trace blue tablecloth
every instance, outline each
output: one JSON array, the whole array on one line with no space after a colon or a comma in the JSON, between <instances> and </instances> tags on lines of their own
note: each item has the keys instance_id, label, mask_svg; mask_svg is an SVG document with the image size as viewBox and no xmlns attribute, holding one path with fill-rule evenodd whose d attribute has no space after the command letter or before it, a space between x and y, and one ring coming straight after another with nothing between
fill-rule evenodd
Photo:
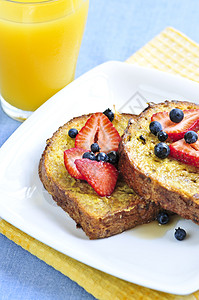
<instances>
[{"instance_id":1,"label":"blue tablecloth","mask_svg":"<svg viewBox=\"0 0 199 300\"><path fill-rule=\"evenodd\" d=\"M198 33L199 21L198 15L199 7L199 2L196 0L127 0L90 0L90 6L87 24L79 57L76 74L77 77L99 64L111 60L118 60L123 61L139 49L167 26L172 26L181 31L197 42L199 42L199 37ZM0 299L27 299L43 299L68 299L72 300L85 299L95 299L78 285L57 271L12 242L2 235L0 235ZM6 116L0 107L0 147L20 124Z\"/></svg>"}]
</instances>

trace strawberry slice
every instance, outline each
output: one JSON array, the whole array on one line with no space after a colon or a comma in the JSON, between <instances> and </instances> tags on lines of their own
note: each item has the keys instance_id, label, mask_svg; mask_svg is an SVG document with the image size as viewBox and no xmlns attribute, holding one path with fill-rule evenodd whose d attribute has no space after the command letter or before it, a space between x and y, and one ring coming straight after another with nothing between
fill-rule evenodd
<instances>
[{"instance_id":1,"label":"strawberry slice","mask_svg":"<svg viewBox=\"0 0 199 300\"><path fill-rule=\"evenodd\" d=\"M190 144L186 143L184 139L179 140L171 144L170 145L170 156L184 163L198 167L199 167L199 141L195 142L196 143Z\"/></svg>"},{"instance_id":2,"label":"strawberry slice","mask_svg":"<svg viewBox=\"0 0 199 300\"><path fill-rule=\"evenodd\" d=\"M71 148L69 149L64 151L64 163L67 170L70 175L74 178L84 180L84 178L81 173L80 173L76 167L75 162L76 159L78 159L82 158L83 153L87 152L84 150L86 149L76 148Z\"/></svg>"},{"instance_id":3,"label":"strawberry slice","mask_svg":"<svg viewBox=\"0 0 199 300\"><path fill-rule=\"evenodd\" d=\"M184 118L181 122L177 123L172 122L169 117L169 113L164 111L165 112L159 112L155 114L151 117L151 121L157 121L162 124L163 131L164 131L168 134L169 138L173 141L175 141L179 140L183 138L185 133L190 130L197 131L199 130L199 109L192 109L188 110L183 110L184 114Z\"/></svg>"},{"instance_id":4,"label":"strawberry slice","mask_svg":"<svg viewBox=\"0 0 199 300\"><path fill-rule=\"evenodd\" d=\"M116 182L117 182L118 172L116 168L111 164L110 163L93 161L88 159L77 159L75 162L77 168L82 175L85 179L99 195L103 197L111 195L115 188Z\"/></svg>"},{"instance_id":5,"label":"strawberry slice","mask_svg":"<svg viewBox=\"0 0 199 300\"><path fill-rule=\"evenodd\" d=\"M121 138L118 132L108 118L102 113L95 113L88 119L86 123L79 132L75 140L75 147L86 149L90 149L91 144L96 143L98 143L101 152L103 152L107 153L111 151L116 151L118 150L118 146Z\"/></svg>"},{"instance_id":6,"label":"strawberry slice","mask_svg":"<svg viewBox=\"0 0 199 300\"><path fill-rule=\"evenodd\" d=\"M192 147L193 148L198 151L199 151L199 140L198 140L194 143L190 144Z\"/></svg>"}]
</instances>

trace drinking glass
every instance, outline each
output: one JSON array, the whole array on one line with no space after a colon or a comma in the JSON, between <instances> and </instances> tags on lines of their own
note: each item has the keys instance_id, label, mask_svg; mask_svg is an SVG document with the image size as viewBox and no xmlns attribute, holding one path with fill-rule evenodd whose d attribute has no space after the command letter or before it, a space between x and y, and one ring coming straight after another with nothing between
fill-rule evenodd
<instances>
[{"instance_id":1,"label":"drinking glass","mask_svg":"<svg viewBox=\"0 0 199 300\"><path fill-rule=\"evenodd\" d=\"M1 105L6 114L15 119L23 121L44 102L74 79L77 60L81 43L88 12L89 0L42 0L38 2L37 0L0 0L0 85Z\"/></svg>"}]
</instances>

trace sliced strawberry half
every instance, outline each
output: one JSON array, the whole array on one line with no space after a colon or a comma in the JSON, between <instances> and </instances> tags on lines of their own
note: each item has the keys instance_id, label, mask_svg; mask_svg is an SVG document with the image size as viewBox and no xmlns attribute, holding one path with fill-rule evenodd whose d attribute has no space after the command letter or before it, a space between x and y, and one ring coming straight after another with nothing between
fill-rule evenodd
<instances>
[{"instance_id":1,"label":"sliced strawberry half","mask_svg":"<svg viewBox=\"0 0 199 300\"><path fill-rule=\"evenodd\" d=\"M84 178L81 173L80 173L76 167L75 162L76 159L78 159L82 158L82 156L86 151L85 149L77 148L71 148L69 149L64 151L64 163L67 170L70 175L74 178L84 180Z\"/></svg>"},{"instance_id":2,"label":"sliced strawberry half","mask_svg":"<svg viewBox=\"0 0 199 300\"><path fill-rule=\"evenodd\" d=\"M187 144L184 139L182 139L180 140L175 142L171 144L170 145L170 156L184 163L198 167L199 167L199 141L196 142L192 144Z\"/></svg>"},{"instance_id":3,"label":"sliced strawberry half","mask_svg":"<svg viewBox=\"0 0 199 300\"><path fill-rule=\"evenodd\" d=\"M118 146L121 138L118 132L108 118L102 113L95 113L88 119L86 123L79 132L75 140L75 147L86 149L90 149L91 144L96 143L98 143L101 152L103 152L107 153L111 151L116 151L118 150Z\"/></svg>"},{"instance_id":4,"label":"sliced strawberry half","mask_svg":"<svg viewBox=\"0 0 199 300\"><path fill-rule=\"evenodd\" d=\"M192 148L193 148L197 151L199 151L199 139L194 143L190 144Z\"/></svg>"},{"instance_id":5,"label":"sliced strawberry half","mask_svg":"<svg viewBox=\"0 0 199 300\"><path fill-rule=\"evenodd\" d=\"M93 161L88 159L77 159L75 162L77 168L82 175L85 179L99 195L103 197L111 195L115 188L118 176L118 172L116 168L112 165L110 163Z\"/></svg>"},{"instance_id":6,"label":"sliced strawberry half","mask_svg":"<svg viewBox=\"0 0 199 300\"><path fill-rule=\"evenodd\" d=\"M184 117L182 121L178 123L175 123L170 120L168 112L161 112L157 113L152 116L151 121L158 121L162 126L163 131L164 131L168 134L169 138L173 141L175 141L179 140L183 138L185 133L190 130L197 131L199 130L199 109L192 109L188 110L183 110L184 114Z\"/></svg>"}]
</instances>

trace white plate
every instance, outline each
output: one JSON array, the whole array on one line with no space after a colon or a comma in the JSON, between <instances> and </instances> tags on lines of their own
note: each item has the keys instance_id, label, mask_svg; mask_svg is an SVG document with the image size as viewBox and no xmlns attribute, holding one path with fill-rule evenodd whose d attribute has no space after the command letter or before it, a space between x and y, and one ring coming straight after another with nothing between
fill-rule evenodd
<instances>
[{"instance_id":1,"label":"white plate","mask_svg":"<svg viewBox=\"0 0 199 300\"><path fill-rule=\"evenodd\" d=\"M136 230L132 229L123 233L106 239L90 241L81 229L77 229L74 221L58 207L54 203L50 196L44 190L37 174L38 162L45 146L45 142L59 126L63 124L73 117L91 112L101 111L116 104L116 109L125 112L139 113L146 105L147 101L159 102L168 99L189 100L198 103L199 93L199 84L176 76L153 70L118 62L108 62L90 71L59 92L43 105L26 121L22 124L0 149L0 216L21 230L42 242L61 252L95 268L131 282L166 292L180 294L187 294L199 289L199 227L190 221L180 220L176 226L181 226L186 229L189 234L188 238L180 243L173 236L174 228L168 230L164 236L152 239L143 238L136 234Z\"/></svg>"}]
</instances>

